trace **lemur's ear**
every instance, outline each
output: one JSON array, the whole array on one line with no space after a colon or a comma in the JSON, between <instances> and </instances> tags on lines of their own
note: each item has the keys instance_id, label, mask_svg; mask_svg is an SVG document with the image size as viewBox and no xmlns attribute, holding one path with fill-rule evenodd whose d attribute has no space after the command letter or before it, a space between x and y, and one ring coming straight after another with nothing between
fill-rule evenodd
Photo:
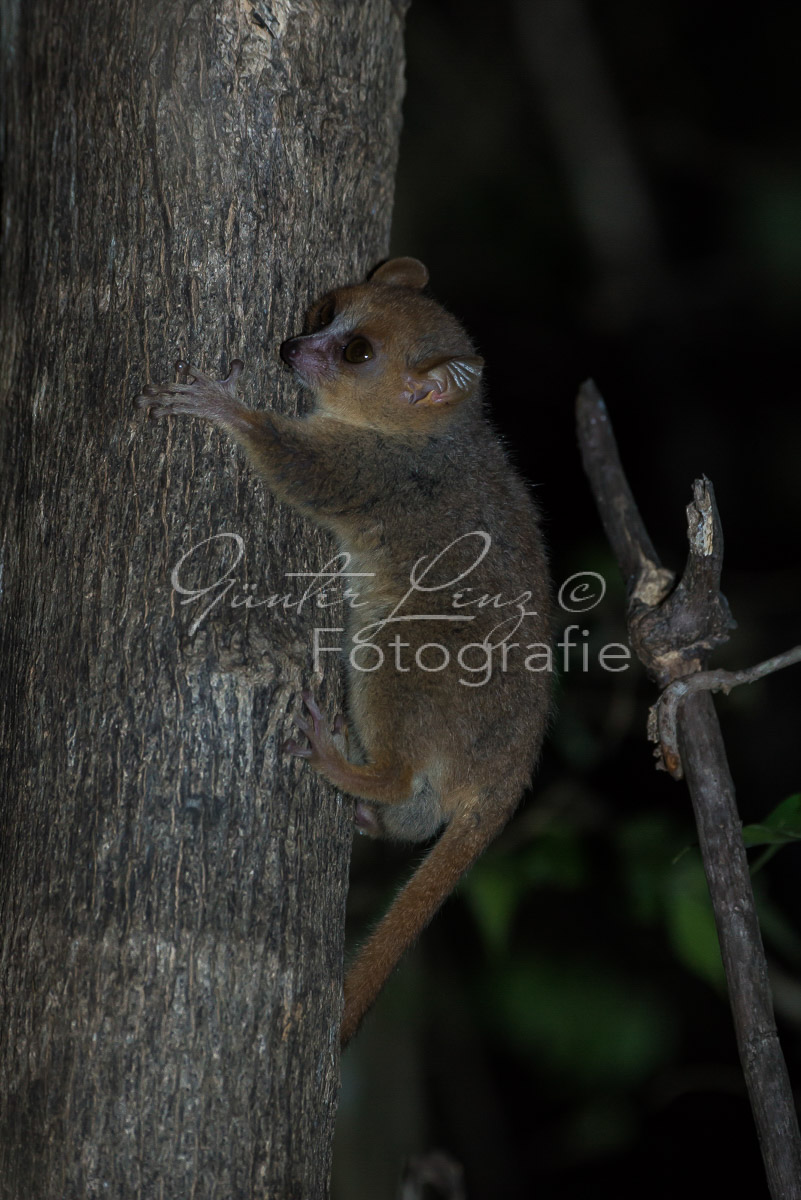
<instances>
[{"instance_id":1,"label":"lemur's ear","mask_svg":"<svg viewBox=\"0 0 801 1200\"><path fill-rule=\"evenodd\" d=\"M374 282L417 289L422 289L427 284L429 276L427 268L417 259L410 257L399 257L388 261L377 268L370 277L370 282Z\"/></svg>"},{"instance_id":2,"label":"lemur's ear","mask_svg":"<svg viewBox=\"0 0 801 1200\"><path fill-rule=\"evenodd\" d=\"M458 403L474 392L480 381L484 360L476 355L460 355L438 360L409 372L406 378L408 387L404 397L410 405L423 406Z\"/></svg>"}]
</instances>

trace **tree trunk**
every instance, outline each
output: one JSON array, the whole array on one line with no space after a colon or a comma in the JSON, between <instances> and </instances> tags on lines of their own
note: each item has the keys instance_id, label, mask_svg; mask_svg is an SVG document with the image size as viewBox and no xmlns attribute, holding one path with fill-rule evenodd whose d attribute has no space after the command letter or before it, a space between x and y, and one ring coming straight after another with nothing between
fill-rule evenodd
<instances>
[{"instance_id":1,"label":"tree trunk","mask_svg":"<svg viewBox=\"0 0 801 1200\"><path fill-rule=\"evenodd\" d=\"M297 603L306 584L286 572L319 571L334 552L322 534L272 501L220 433L193 423L148 424L130 403L148 378L166 378L180 354L210 373L245 359L242 393L251 403L292 411L299 401L276 356L277 343L298 330L307 301L335 283L359 279L386 252L402 87L402 4L384 0L138 0L2 0L5 76L0 455L2 665L0 715L4 770L0 834L0 1195L15 1200L284 1197L309 1200L326 1195L338 1075L337 1043L350 810L303 765L280 754L303 685L320 689L312 653L312 628L338 626L337 609ZM338 702L336 665L321 690L329 710Z\"/></svg>"}]
</instances>

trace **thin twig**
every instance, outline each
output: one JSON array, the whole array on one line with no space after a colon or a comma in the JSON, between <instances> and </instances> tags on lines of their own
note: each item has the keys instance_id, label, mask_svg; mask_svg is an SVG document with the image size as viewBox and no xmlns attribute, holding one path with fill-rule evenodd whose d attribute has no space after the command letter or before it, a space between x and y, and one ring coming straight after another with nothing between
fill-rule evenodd
<instances>
[{"instance_id":1,"label":"thin twig","mask_svg":"<svg viewBox=\"0 0 801 1200\"><path fill-rule=\"evenodd\" d=\"M789 1078L776 1031L765 956L756 913L733 784L710 692L689 686L676 715L675 742L691 796L726 975L739 1054L760 1142L772 1200L801 1200L801 1141ZM577 402L578 433L584 464L604 526L627 583L629 636L634 650L654 679L664 688L706 675L706 661L712 649L726 640L733 623L719 586L723 549L722 531L711 484L705 479L695 481L693 501L687 510L689 558L681 580L676 586L660 566L626 480L606 408L593 383L582 385Z\"/></svg>"},{"instance_id":2,"label":"thin twig","mask_svg":"<svg viewBox=\"0 0 801 1200\"><path fill-rule=\"evenodd\" d=\"M732 671L722 669L703 671L675 680L664 689L652 710L655 715L656 731L665 767L674 778L679 779L684 776L678 746L677 719L680 704L689 694L704 690L712 692L721 691L727 695L733 687L754 682L778 670L801 662L801 645L774 656L750 668Z\"/></svg>"}]
</instances>

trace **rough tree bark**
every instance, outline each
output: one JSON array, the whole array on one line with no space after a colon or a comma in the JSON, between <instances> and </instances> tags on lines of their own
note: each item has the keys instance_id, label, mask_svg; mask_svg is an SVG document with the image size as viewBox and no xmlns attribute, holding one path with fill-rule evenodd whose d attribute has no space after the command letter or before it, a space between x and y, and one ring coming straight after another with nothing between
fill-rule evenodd
<instances>
[{"instance_id":1,"label":"rough tree bark","mask_svg":"<svg viewBox=\"0 0 801 1200\"><path fill-rule=\"evenodd\" d=\"M402 3L383 0L58 0L3 0L4 89L0 421L2 551L0 721L4 768L0 826L0 1195L18 1200L108 1197L324 1197L338 1077L337 1035L350 813L332 791L279 751L302 685L314 684L311 629L338 625L335 608L233 605L303 590L286 572L319 570L333 550L309 525L272 503L222 435L194 423L148 425L130 403L147 378L166 378L180 353L211 372L238 356L246 361L243 395L290 412L299 402L274 350L299 324L308 299L334 282L358 278L386 253L402 88ZM172 569L196 546L179 571L179 584L199 589L223 574L235 587L191 601L173 587ZM336 704L336 668L322 698Z\"/></svg>"}]
</instances>

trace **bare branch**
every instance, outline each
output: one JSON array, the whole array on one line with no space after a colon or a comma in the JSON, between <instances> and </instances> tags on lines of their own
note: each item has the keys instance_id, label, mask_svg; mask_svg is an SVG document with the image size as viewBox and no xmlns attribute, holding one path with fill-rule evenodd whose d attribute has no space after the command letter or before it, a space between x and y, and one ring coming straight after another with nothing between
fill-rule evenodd
<instances>
[{"instance_id":1,"label":"bare branch","mask_svg":"<svg viewBox=\"0 0 801 1200\"><path fill-rule=\"evenodd\" d=\"M633 648L654 679L664 687L672 684L678 697L673 738L676 762L682 761L693 806L726 975L740 1059L760 1141L769 1189L774 1200L801 1200L801 1142L789 1079L775 1026L766 962L756 913L733 784L709 688L689 681L720 674L703 670L711 649L725 641L733 623L719 586L724 541L711 484L705 478L695 482L693 503L688 507L689 558L681 580L671 591L671 577L661 568L624 475L606 408L593 383L582 386L577 403L577 424L583 460L601 518L627 583L629 636ZM767 674L767 663L751 670Z\"/></svg>"},{"instance_id":2,"label":"bare branch","mask_svg":"<svg viewBox=\"0 0 801 1200\"><path fill-rule=\"evenodd\" d=\"M606 533L626 581L630 643L651 676L664 687L672 680L702 668L710 651L726 641L734 623L719 588L723 551L723 537L712 486L706 478L694 482L693 502L687 507L689 556L682 578L675 587L675 575L662 567L648 535L624 473L604 401L593 382L587 380L580 389L577 402L577 426L582 459Z\"/></svg>"},{"instance_id":3,"label":"bare branch","mask_svg":"<svg viewBox=\"0 0 801 1200\"><path fill-rule=\"evenodd\" d=\"M583 465L591 486L606 534L626 582L628 596L649 604L657 604L668 592L675 582L673 573L662 568L641 518L621 465L606 406L594 382L588 379L580 388L577 403L577 418L579 442Z\"/></svg>"}]
</instances>

